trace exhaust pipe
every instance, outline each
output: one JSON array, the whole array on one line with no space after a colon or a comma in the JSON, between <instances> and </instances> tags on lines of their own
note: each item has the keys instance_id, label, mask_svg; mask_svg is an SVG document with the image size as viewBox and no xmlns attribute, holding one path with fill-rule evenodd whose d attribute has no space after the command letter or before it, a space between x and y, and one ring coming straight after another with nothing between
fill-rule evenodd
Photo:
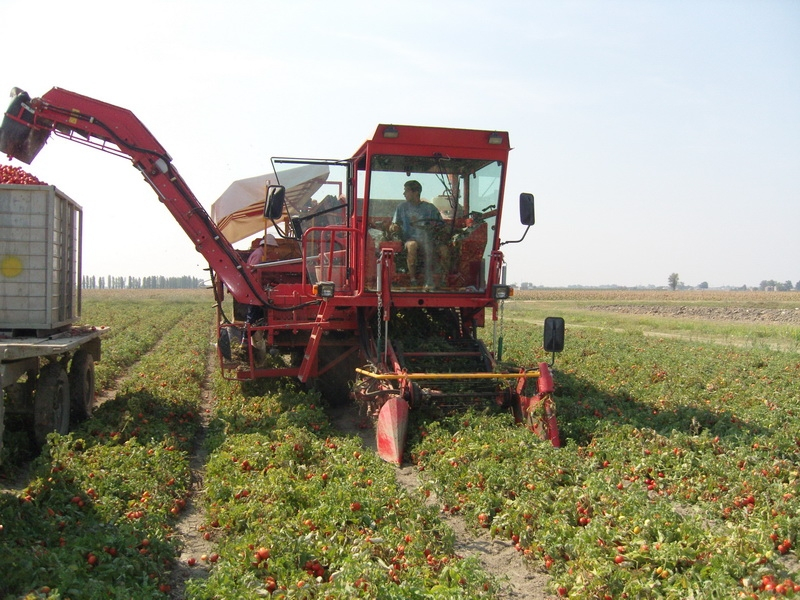
<instances>
[{"instance_id":1,"label":"exhaust pipe","mask_svg":"<svg viewBox=\"0 0 800 600\"><path fill-rule=\"evenodd\" d=\"M42 129L35 126L35 113L30 106L31 98L26 92L16 87L11 90L12 100L6 112L0 125L0 152L28 164L30 164L45 144L50 134L49 129Z\"/></svg>"}]
</instances>

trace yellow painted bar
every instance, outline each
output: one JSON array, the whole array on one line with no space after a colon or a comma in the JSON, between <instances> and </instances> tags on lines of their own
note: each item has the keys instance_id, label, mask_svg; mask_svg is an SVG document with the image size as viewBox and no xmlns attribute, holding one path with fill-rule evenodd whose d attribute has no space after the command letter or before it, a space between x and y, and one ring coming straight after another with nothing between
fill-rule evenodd
<instances>
[{"instance_id":1,"label":"yellow painted bar","mask_svg":"<svg viewBox=\"0 0 800 600\"><path fill-rule=\"evenodd\" d=\"M537 369L520 373L413 373L402 375L392 373L380 374L374 373L358 368L354 369L358 374L378 380L397 380L401 379L416 380L443 379L513 379L539 377L540 373Z\"/></svg>"}]
</instances>

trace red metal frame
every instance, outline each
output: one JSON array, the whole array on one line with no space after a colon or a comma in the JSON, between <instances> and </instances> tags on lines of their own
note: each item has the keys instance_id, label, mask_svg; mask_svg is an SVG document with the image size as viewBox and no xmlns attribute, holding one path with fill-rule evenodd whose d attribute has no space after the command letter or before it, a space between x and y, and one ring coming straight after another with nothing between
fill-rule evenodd
<instances>
[{"instance_id":1,"label":"red metal frame","mask_svg":"<svg viewBox=\"0 0 800 600\"><path fill-rule=\"evenodd\" d=\"M508 133L429 127L379 125L372 138L364 143L350 160L336 163L348 167L349 180L345 182L350 206L348 223L310 228L301 236L300 257L253 267L247 264L246 254L233 248L180 176L167 152L131 111L56 87L41 97L27 102L28 94L17 95L4 119L0 139L4 150L28 164L42 148L50 133L120 156L128 156L211 267L217 304L220 340L227 334L244 332L246 366L225 356L222 343L218 344L221 372L234 379L293 376L305 383L349 364L356 353L364 351L360 364L377 359L373 373L357 369L364 378L353 393L378 413L379 454L390 462L401 463L408 409L419 392L414 374L406 373L388 340L382 349L375 339L364 340L364 318L377 319L376 334L390 318L393 309L424 308L452 308L460 312L461 323L483 326L486 308L492 307L492 320L498 320L498 303L492 296L494 285L500 283L503 260L499 237L507 160L510 149ZM483 290L428 293L392 287L396 248L381 246L378 251L368 244L369 197L362 199L361 213L356 207L359 176L363 178L363 189L370 190L372 158L377 155L497 161L502 167L497 206L490 213L496 218ZM519 420L557 447L560 443L552 397L553 381L546 363L539 364L539 373L520 371L516 384L503 390L498 386L497 403L510 406ZM229 323L221 310L226 289L239 304L261 306L267 311L266 321L259 324ZM293 355L293 364L285 367L262 366L251 343L258 340L281 353ZM319 279L336 284L333 297L319 297L308 270L319 265ZM525 396L526 380L538 375L538 394ZM367 269L377 280L377 289L367 289ZM469 208L469 188L464 189L464 208ZM493 378L491 371L471 376ZM325 347L334 349L334 355L319 352ZM381 372L394 381L376 378ZM317 249L312 257L312 241Z\"/></svg>"},{"instance_id":2,"label":"red metal frame","mask_svg":"<svg viewBox=\"0 0 800 600\"><path fill-rule=\"evenodd\" d=\"M260 331L269 345L284 343L284 349L306 346L301 364L283 368L262 368L256 365L252 352L248 351L249 369L229 369L233 377L243 379L292 375L306 381L334 367L336 363L319 365L317 352L328 332L338 332L337 345L343 348L358 348L358 308L377 311L379 304L385 308L383 315L388 320L391 308L428 307L450 307L460 310L479 326L483 324L485 308L493 307L492 318L497 319L496 303L491 296L493 284L499 283L503 258L499 248L498 236L502 205L498 205L485 289L471 293L394 293L389 276L394 254L384 249L379 258L383 281L381 292L365 290L367 222L363 215L352 209L349 223L327 228L312 228L304 233L298 281L297 265L266 265L257 269L247 265L245 259L225 238L179 174L166 150L131 111L60 88L53 88L41 97L33 100L19 114L6 116L30 129L36 147L26 162L34 157L50 133L117 155L129 157L207 262L219 281L215 288L220 306L224 288L241 304L264 306L269 313L266 324L246 328L247 339ZM368 167L374 155L446 156L453 158L478 158L506 163L510 147L507 133L431 127L379 125L371 139L366 141L349 161L352 180L346 183L348 191L357 189L355 178L363 176L365 189L369 189L371 172ZM318 229L331 232L329 254L337 253L333 245L335 236L350 240L352 246L344 253L347 282L337 288L335 296L324 300L316 297L305 267L311 258L307 252L308 236ZM272 275L280 276L277 284L265 287L263 281ZM394 127L397 137L386 137L387 129ZM499 192L502 199L505 176L503 172ZM490 136L499 136L500 143L489 143ZM335 279L331 266L326 278ZM221 356L223 371L230 367Z\"/></svg>"}]
</instances>

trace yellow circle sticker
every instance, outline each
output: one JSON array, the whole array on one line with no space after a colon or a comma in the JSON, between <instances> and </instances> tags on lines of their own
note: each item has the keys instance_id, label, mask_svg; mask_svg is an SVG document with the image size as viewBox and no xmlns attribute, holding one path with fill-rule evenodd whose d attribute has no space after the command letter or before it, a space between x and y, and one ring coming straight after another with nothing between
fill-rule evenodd
<instances>
[{"instance_id":1,"label":"yellow circle sticker","mask_svg":"<svg viewBox=\"0 0 800 600\"><path fill-rule=\"evenodd\" d=\"M17 277L23 270L23 264L21 259L16 256L4 256L0 262L0 273L5 277L10 278Z\"/></svg>"}]
</instances>

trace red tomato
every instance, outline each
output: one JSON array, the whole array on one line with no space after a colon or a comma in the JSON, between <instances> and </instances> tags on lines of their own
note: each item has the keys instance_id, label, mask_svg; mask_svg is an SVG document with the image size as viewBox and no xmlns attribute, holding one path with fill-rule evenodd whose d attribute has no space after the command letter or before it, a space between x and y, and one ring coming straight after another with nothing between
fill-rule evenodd
<instances>
[{"instance_id":1,"label":"red tomato","mask_svg":"<svg viewBox=\"0 0 800 600\"><path fill-rule=\"evenodd\" d=\"M46 184L34 176L21 169L22 168L5 165L0 167L0 184L33 185L46 185Z\"/></svg>"}]
</instances>

